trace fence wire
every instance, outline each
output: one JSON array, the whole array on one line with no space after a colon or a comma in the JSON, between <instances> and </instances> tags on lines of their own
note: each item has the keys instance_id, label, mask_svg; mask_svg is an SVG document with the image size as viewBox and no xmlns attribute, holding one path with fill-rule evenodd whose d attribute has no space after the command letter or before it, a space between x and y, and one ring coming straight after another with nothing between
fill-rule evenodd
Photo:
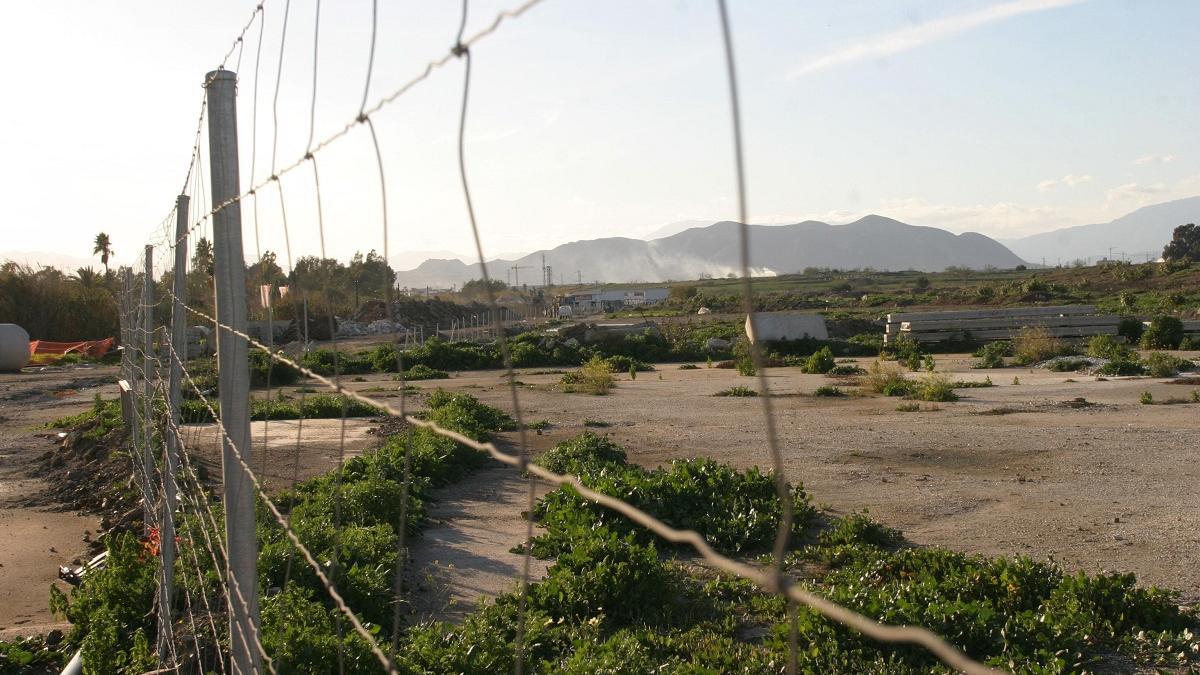
<instances>
[{"instance_id":1,"label":"fence wire","mask_svg":"<svg viewBox=\"0 0 1200 675\"><path fill-rule=\"evenodd\" d=\"M364 641L384 672L399 673L390 651L399 641L412 458L411 431L421 428L483 453L523 474L528 487L513 670L520 675L528 668L525 644L536 485L569 486L579 495L626 518L674 544L690 546L710 568L748 580L787 599L789 631L789 672L795 672L798 646L796 607L803 604L836 622L883 642L922 646L950 667L968 673L995 673L926 628L883 624L821 597L790 578L783 566L793 519L793 507L766 379L766 363L758 341L751 341L769 456L782 511L770 566L754 565L719 554L697 531L676 529L622 500L587 487L578 476L556 473L530 461L522 407L504 326L508 311L500 307L489 277L479 219L472 198L465 141L472 79L473 46L508 21L517 19L545 0L529 0L495 15L482 30L465 37L469 4L463 0L454 42L445 54L428 61L422 71L368 107L379 30L377 2L373 2L366 74L358 115L323 140L314 140L321 24L320 1L316 1L307 143L302 157L278 167L279 93L283 75L290 0L284 2L273 97L270 177L257 180L257 100L265 20L264 2L258 3L216 70L221 71L235 52L240 66L246 33L259 21L254 70L249 188L215 205L202 175L207 98L202 102L182 191L193 195L182 236L168 230L179 214L174 209L154 230L151 238L162 261L196 231L204 232L214 216L251 196L256 253L262 262L257 193L274 182L277 191L287 254L287 275L296 279L282 176L311 161L320 251L324 259L326 236L317 153L342 139L360 123L368 129L378 170L384 260L391 254L386 175L380 138L372 117L453 61L462 63L462 85L456 147L461 191L486 294L487 318L498 341L519 441L514 454L410 413L399 336L394 340L401 391L399 407L343 386L340 349L332 325L332 307L327 312L334 353L333 377L316 373L274 347L273 315L269 313L265 343L166 290L157 300L138 293L131 270L125 270L121 298L122 373L132 395L131 457L149 528L157 526L157 514L179 518L175 541L160 541L157 545L188 550L174 559L183 583L183 615L175 617L171 606L157 608L167 626L186 624L191 640L170 640L163 670L181 667L188 656L202 669L226 673L230 649L224 649L216 598L209 598L208 561L218 583L215 593L249 613L257 600L248 600L229 570L230 560L210 495L196 468L198 433L176 424L171 394L159 373L166 367L177 366L190 391L210 416L219 443L225 443L259 503L290 543L283 587L292 582L295 554L308 566L337 610L339 672L344 671L342 621ZM148 331L149 318L166 304L181 308L213 328L218 340L240 340L267 353L270 363L288 365L343 399L338 446L338 469L346 457L346 407L351 400L373 406L406 423L402 507L397 525L396 567L393 573L393 624L389 644L351 607L338 587L340 534L335 537L333 561L324 565L295 531L292 509L281 508L266 490L268 439L264 428L261 464L256 470L235 442L224 421L188 367L187 344L174 345L169 332ZM756 330L741 115L733 34L725 0L716 0L730 103L742 300L752 337ZM290 486L297 486L305 426L301 413L292 452ZM256 621L250 638L267 671L275 673L279 666L265 647ZM340 533L342 492L340 469L335 488L335 530ZM153 270L144 264L138 276L151 289ZM175 488L178 503L162 505L168 484ZM391 283L385 300L390 318L395 322ZM157 461L147 450L161 445L165 458ZM178 449L177 464L166 459L169 445ZM212 644L200 640L206 627ZM308 319L305 315L303 340L307 339ZM296 290L307 300L303 283ZM243 363L217 366L246 368ZM175 476L165 468L179 466ZM267 392L272 391L268 367Z\"/></svg>"}]
</instances>

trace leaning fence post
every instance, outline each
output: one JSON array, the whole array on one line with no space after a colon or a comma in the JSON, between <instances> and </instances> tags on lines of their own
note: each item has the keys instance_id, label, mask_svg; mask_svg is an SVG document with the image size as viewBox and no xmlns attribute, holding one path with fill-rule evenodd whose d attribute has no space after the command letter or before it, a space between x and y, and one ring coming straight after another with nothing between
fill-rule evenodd
<instances>
[{"instance_id":1,"label":"leaning fence post","mask_svg":"<svg viewBox=\"0 0 1200 675\"><path fill-rule=\"evenodd\" d=\"M248 348L246 339L247 315L245 271L241 224L236 105L236 73L220 69L207 73L205 83L207 101L211 198L214 206L213 223L217 321L217 340L221 422L228 437L223 437L223 473L228 561L231 672L237 675L257 674L261 669L261 661L254 645L259 625L259 604L257 591L254 487L247 472L251 466L252 450L250 442Z\"/></svg>"},{"instance_id":2,"label":"leaning fence post","mask_svg":"<svg viewBox=\"0 0 1200 675\"><path fill-rule=\"evenodd\" d=\"M188 210L190 200L187 195L178 195L176 207L175 257L173 271L173 301L171 307L171 320L167 401L170 422L166 437L163 477L163 505L160 534L161 567L159 643L158 652L160 665L165 664L172 639L173 614L172 607L175 548L174 510L176 502L176 482L179 455L178 438L171 430L177 429L180 422L182 360L187 358L186 317L184 307L187 286Z\"/></svg>"},{"instance_id":3,"label":"leaning fence post","mask_svg":"<svg viewBox=\"0 0 1200 675\"><path fill-rule=\"evenodd\" d=\"M142 459L143 467L144 505L144 531L148 536L155 520L154 488L152 477L155 464L151 448L152 440L153 389L154 385L152 375L155 370L153 336L153 246L145 245L142 297L141 304L141 320L143 363L143 407Z\"/></svg>"}]
</instances>

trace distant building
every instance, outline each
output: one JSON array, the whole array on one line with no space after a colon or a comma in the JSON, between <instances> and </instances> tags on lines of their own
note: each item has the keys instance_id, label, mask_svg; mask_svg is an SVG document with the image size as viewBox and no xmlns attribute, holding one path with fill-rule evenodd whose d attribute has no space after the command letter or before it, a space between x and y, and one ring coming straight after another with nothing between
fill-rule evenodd
<instances>
[{"instance_id":1,"label":"distant building","mask_svg":"<svg viewBox=\"0 0 1200 675\"><path fill-rule=\"evenodd\" d=\"M576 315L600 312L610 312L632 307L659 304L668 298L669 292L667 288L600 290L589 292L574 293L564 297L560 305L564 307L569 307L571 315Z\"/></svg>"}]
</instances>

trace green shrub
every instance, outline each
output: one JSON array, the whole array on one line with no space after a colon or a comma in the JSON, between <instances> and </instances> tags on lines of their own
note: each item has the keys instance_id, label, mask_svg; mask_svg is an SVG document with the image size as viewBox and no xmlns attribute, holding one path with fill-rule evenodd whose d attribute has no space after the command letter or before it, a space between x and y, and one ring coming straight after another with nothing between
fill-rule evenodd
<instances>
[{"instance_id":1,"label":"green shrub","mask_svg":"<svg viewBox=\"0 0 1200 675\"><path fill-rule=\"evenodd\" d=\"M1137 344L1145 330L1145 326L1141 320L1135 317L1123 317L1118 325L1117 334L1125 339L1127 344Z\"/></svg>"},{"instance_id":2,"label":"green shrub","mask_svg":"<svg viewBox=\"0 0 1200 675\"><path fill-rule=\"evenodd\" d=\"M872 520L865 512L849 515L835 520L830 528L823 531L817 536L822 546L866 545L887 548L898 546L903 540L901 532Z\"/></svg>"},{"instance_id":3,"label":"green shrub","mask_svg":"<svg viewBox=\"0 0 1200 675\"><path fill-rule=\"evenodd\" d=\"M429 367L422 364L416 364L404 372L404 380L414 380L445 379L450 376L447 372Z\"/></svg>"},{"instance_id":4,"label":"green shrub","mask_svg":"<svg viewBox=\"0 0 1200 675\"><path fill-rule=\"evenodd\" d=\"M753 355L752 346L748 340L744 339L739 339L733 346L733 365L741 376L753 376L757 374L757 368L754 362Z\"/></svg>"},{"instance_id":5,"label":"green shrub","mask_svg":"<svg viewBox=\"0 0 1200 675\"><path fill-rule=\"evenodd\" d=\"M301 378L301 372L290 365L284 363L272 358L264 349L249 349L248 354L251 386L260 387L269 385L274 386L285 386L295 384Z\"/></svg>"},{"instance_id":6,"label":"green shrub","mask_svg":"<svg viewBox=\"0 0 1200 675\"><path fill-rule=\"evenodd\" d=\"M1154 399L1152 393L1148 391L1143 391L1140 395L1139 399L1141 404L1146 405L1151 405L1154 403Z\"/></svg>"},{"instance_id":7,"label":"green shrub","mask_svg":"<svg viewBox=\"0 0 1200 675\"><path fill-rule=\"evenodd\" d=\"M951 402L959 400L959 396L954 390L954 383L945 376L938 374L929 374L915 384L910 395L920 400L935 402Z\"/></svg>"},{"instance_id":8,"label":"green shrub","mask_svg":"<svg viewBox=\"0 0 1200 675\"><path fill-rule=\"evenodd\" d=\"M839 387L828 385L823 385L814 390L813 395L817 397L844 397L846 394Z\"/></svg>"},{"instance_id":9,"label":"green shrub","mask_svg":"<svg viewBox=\"0 0 1200 675\"><path fill-rule=\"evenodd\" d=\"M848 377L866 374L866 369L854 364L839 364L830 369L825 375L832 377Z\"/></svg>"},{"instance_id":10,"label":"green shrub","mask_svg":"<svg viewBox=\"0 0 1200 675\"><path fill-rule=\"evenodd\" d=\"M609 367L611 372L615 373L624 372L649 372L654 370L654 367L635 358L623 355L612 355L603 358ZM634 379L637 375L631 375Z\"/></svg>"},{"instance_id":11,"label":"green shrub","mask_svg":"<svg viewBox=\"0 0 1200 675\"><path fill-rule=\"evenodd\" d=\"M903 372L897 365L881 361L875 361L868 369L867 374L864 378L864 386L871 391L889 396L902 396L907 394L911 387L911 383L905 379Z\"/></svg>"},{"instance_id":12,"label":"green shrub","mask_svg":"<svg viewBox=\"0 0 1200 675\"><path fill-rule=\"evenodd\" d=\"M1184 336L1183 324L1177 317L1161 315L1153 318L1149 326L1141 337L1141 346L1148 349L1177 349Z\"/></svg>"},{"instance_id":13,"label":"green shrub","mask_svg":"<svg viewBox=\"0 0 1200 675\"><path fill-rule=\"evenodd\" d=\"M597 470L607 465L615 465L622 466L626 464L626 454L624 449L609 438L588 431L572 439L560 443L540 457L537 462L553 472L565 474L570 473L575 474Z\"/></svg>"},{"instance_id":14,"label":"green shrub","mask_svg":"<svg viewBox=\"0 0 1200 675\"><path fill-rule=\"evenodd\" d=\"M336 350L325 348L318 348L303 354L300 359L301 365L318 374L326 376L332 376L338 373L345 375L363 374L373 372L373 367L369 352L357 354L341 350Z\"/></svg>"},{"instance_id":15,"label":"green shrub","mask_svg":"<svg viewBox=\"0 0 1200 675\"><path fill-rule=\"evenodd\" d=\"M429 396L428 404L429 408L428 419L440 426L456 430L478 441L486 441L492 432L516 430L517 426L515 420L505 412L480 402L473 395L462 393L452 393L439 389Z\"/></svg>"},{"instance_id":16,"label":"green shrub","mask_svg":"<svg viewBox=\"0 0 1200 675\"><path fill-rule=\"evenodd\" d=\"M1144 374L1145 368L1135 353L1131 358L1123 359L1116 359L1112 360L1098 368L1097 372L1102 375L1117 376L1128 376Z\"/></svg>"},{"instance_id":17,"label":"green shrub","mask_svg":"<svg viewBox=\"0 0 1200 675\"><path fill-rule=\"evenodd\" d=\"M1089 356L1113 360L1136 360L1137 355L1128 345L1121 342L1108 335L1097 335L1089 339L1087 350Z\"/></svg>"},{"instance_id":18,"label":"green shrub","mask_svg":"<svg viewBox=\"0 0 1200 675\"><path fill-rule=\"evenodd\" d=\"M577 371L568 373L562 377L561 382L565 391L571 392L579 390L596 395L606 395L615 384L610 363L599 356L594 356Z\"/></svg>"},{"instance_id":19,"label":"green shrub","mask_svg":"<svg viewBox=\"0 0 1200 675\"><path fill-rule=\"evenodd\" d=\"M668 620L675 602L675 588L680 584L676 574L669 568L661 564L653 544L640 545L633 534L620 535L601 528L575 540L575 545L560 552L544 580L531 589L533 603L554 618L577 621L598 620L618 626L634 623L654 625Z\"/></svg>"},{"instance_id":20,"label":"green shrub","mask_svg":"<svg viewBox=\"0 0 1200 675\"><path fill-rule=\"evenodd\" d=\"M836 365L833 353L828 346L824 346L808 357L802 368L802 373L815 374L824 374L830 372Z\"/></svg>"},{"instance_id":21,"label":"green shrub","mask_svg":"<svg viewBox=\"0 0 1200 675\"><path fill-rule=\"evenodd\" d=\"M998 341L986 344L973 354L980 359L973 366L974 368L987 369L1004 367L1005 363L1003 358L1013 355L1013 346L1011 341Z\"/></svg>"},{"instance_id":22,"label":"green shrub","mask_svg":"<svg viewBox=\"0 0 1200 675\"><path fill-rule=\"evenodd\" d=\"M610 427L612 424L606 421L589 418L585 418L582 422L583 426L587 427L602 428Z\"/></svg>"},{"instance_id":23,"label":"green shrub","mask_svg":"<svg viewBox=\"0 0 1200 675\"><path fill-rule=\"evenodd\" d=\"M1027 327L1021 329L1018 334L1013 340L1014 356L1014 362L1019 365L1029 365L1050 359L1057 356L1071 355L1075 350L1058 338L1051 336L1048 330L1042 327Z\"/></svg>"},{"instance_id":24,"label":"green shrub","mask_svg":"<svg viewBox=\"0 0 1200 675\"><path fill-rule=\"evenodd\" d=\"M756 397L759 395L758 391L752 388L743 386L735 386L716 392L713 396L726 397Z\"/></svg>"},{"instance_id":25,"label":"green shrub","mask_svg":"<svg viewBox=\"0 0 1200 675\"><path fill-rule=\"evenodd\" d=\"M680 370L689 370L698 369L698 366L692 363L684 363L677 368Z\"/></svg>"},{"instance_id":26,"label":"green shrub","mask_svg":"<svg viewBox=\"0 0 1200 675\"><path fill-rule=\"evenodd\" d=\"M1145 366L1147 374L1153 377L1173 377L1181 371L1188 371L1194 369L1194 364L1189 360L1181 358L1162 352L1152 352L1145 357Z\"/></svg>"},{"instance_id":27,"label":"green shrub","mask_svg":"<svg viewBox=\"0 0 1200 675\"><path fill-rule=\"evenodd\" d=\"M574 448L563 454L571 459L561 464L576 469L583 483L596 491L622 499L675 527L695 530L718 549L731 552L766 549L772 545L781 514L773 475L753 469L743 472L707 459L675 460L666 468L649 470L621 461L619 446L605 444L601 450L603 461L581 458ZM617 514L581 498L567 486L549 493L541 500L535 512L546 532L535 540L534 551L538 556L551 556L567 550L588 532L599 527L607 527L622 536L632 534L641 542L650 543L656 540L654 535ZM795 516L793 534L800 536L811 518L812 510L802 486L791 487ZM587 448L595 447L595 441L586 441Z\"/></svg>"}]
</instances>

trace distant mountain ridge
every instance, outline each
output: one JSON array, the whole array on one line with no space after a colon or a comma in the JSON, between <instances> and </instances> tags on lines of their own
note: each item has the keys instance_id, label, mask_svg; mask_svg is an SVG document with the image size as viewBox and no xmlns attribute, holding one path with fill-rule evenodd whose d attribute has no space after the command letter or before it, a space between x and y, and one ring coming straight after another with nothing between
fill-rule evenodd
<instances>
[{"instance_id":1,"label":"distant mountain ridge","mask_svg":"<svg viewBox=\"0 0 1200 675\"><path fill-rule=\"evenodd\" d=\"M836 226L816 221L774 226L750 225L751 259L755 276L800 272L807 267L859 269L940 271L950 266L1012 268L1024 262L996 240L977 233L954 234L938 228L915 226L878 215L870 215L848 224ZM696 227L649 241L618 237L573 242L513 260L495 260L487 262L490 278L511 280L511 267L518 265L517 281L540 286L542 257L553 270L555 281L658 282L699 278L703 274L721 276L740 271L737 223L723 221L704 227ZM481 277L480 265L444 259L428 260L413 269L396 273L399 285L411 287L451 287Z\"/></svg>"},{"instance_id":2,"label":"distant mountain ridge","mask_svg":"<svg viewBox=\"0 0 1200 675\"><path fill-rule=\"evenodd\" d=\"M1200 195L1144 207L1107 223L1069 227L1012 240L1003 241L1014 253L1032 262L1041 262L1044 257L1046 264L1070 263L1077 259L1094 261L1110 254L1117 259L1122 253L1134 261L1143 261L1148 256L1157 259L1170 239L1176 226L1191 223L1200 223Z\"/></svg>"}]
</instances>

